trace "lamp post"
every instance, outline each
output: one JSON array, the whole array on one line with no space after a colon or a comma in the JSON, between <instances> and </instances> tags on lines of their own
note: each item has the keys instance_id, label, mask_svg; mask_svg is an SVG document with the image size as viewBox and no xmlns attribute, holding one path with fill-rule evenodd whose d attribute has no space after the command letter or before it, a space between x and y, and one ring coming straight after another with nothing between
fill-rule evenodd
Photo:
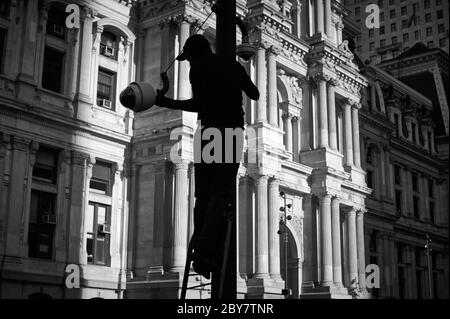
<instances>
[{"instance_id":1,"label":"lamp post","mask_svg":"<svg viewBox=\"0 0 450 319\"><path fill-rule=\"evenodd\" d=\"M292 215L287 215L287 209L291 209L292 205L286 203L286 195L284 192L280 192L280 195L283 199L283 206L280 207L280 211L283 212L283 216L280 219L281 229L277 232L281 237L283 241L284 247L284 273L285 287L282 291L282 295L284 295L286 299L292 294L291 289L288 288L288 256L288 236L287 221L292 219Z\"/></svg>"},{"instance_id":2,"label":"lamp post","mask_svg":"<svg viewBox=\"0 0 450 319\"><path fill-rule=\"evenodd\" d=\"M427 257L428 278L428 283L429 295L430 299L433 299L433 291L432 272L432 260L431 258L432 250L430 246L430 245L432 241L429 235L430 234L426 234L426 244L424 245L425 249L425 253Z\"/></svg>"}]
</instances>

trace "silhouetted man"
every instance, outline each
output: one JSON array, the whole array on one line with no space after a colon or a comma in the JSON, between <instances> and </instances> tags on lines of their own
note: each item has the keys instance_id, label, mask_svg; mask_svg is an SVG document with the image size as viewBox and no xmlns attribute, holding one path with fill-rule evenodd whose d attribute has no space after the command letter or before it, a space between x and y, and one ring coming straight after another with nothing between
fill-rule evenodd
<instances>
[{"instance_id":1,"label":"silhouetted man","mask_svg":"<svg viewBox=\"0 0 450 319\"><path fill-rule=\"evenodd\" d=\"M196 201L194 211L194 232L193 237L194 243L194 270L208 279L211 271L216 270L220 261L221 238L219 229L225 220L220 215L226 207L232 207L235 202L236 177L243 147L235 140L232 149L226 148L225 135L225 129L237 129L238 135L236 140L243 141L244 114L242 107L242 91L251 99L259 100L259 92L242 66L236 61L227 59L214 54L207 39L201 35L192 35L185 43L182 54L176 59L180 61L186 60L190 62L191 67L189 76L192 89L192 99L180 101L165 97L157 91L156 105L163 107L198 113L198 118L201 122L202 133L209 128L214 128L220 130L222 138L222 163L205 163L203 156L200 163L195 162L195 193ZM225 161L226 152L236 152L238 156L232 156L233 162ZM201 150L211 141L202 139L201 144Z\"/></svg>"}]
</instances>

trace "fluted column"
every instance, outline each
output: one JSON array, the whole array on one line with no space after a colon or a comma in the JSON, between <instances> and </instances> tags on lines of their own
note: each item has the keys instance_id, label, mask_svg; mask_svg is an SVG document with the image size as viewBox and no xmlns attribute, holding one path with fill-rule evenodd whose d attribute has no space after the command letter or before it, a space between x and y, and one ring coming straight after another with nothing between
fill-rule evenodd
<instances>
[{"instance_id":1,"label":"fluted column","mask_svg":"<svg viewBox=\"0 0 450 319\"><path fill-rule=\"evenodd\" d=\"M347 166L352 166L353 164L353 151L352 130L352 117L351 106L349 103L345 103L344 106L344 121L345 149L345 162Z\"/></svg>"},{"instance_id":2,"label":"fluted column","mask_svg":"<svg viewBox=\"0 0 450 319\"><path fill-rule=\"evenodd\" d=\"M331 212L331 195L327 194L320 197L320 209L321 231L321 259L322 263L321 268L322 273L321 276L321 286L328 286L332 285L333 281L333 273L332 240Z\"/></svg>"},{"instance_id":3,"label":"fluted column","mask_svg":"<svg viewBox=\"0 0 450 319\"><path fill-rule=\"evenodd\" d=\"M361 167L361 163L360 142L359 121L359 106L356 105L352 107L352 117L353 139L353 151L354 163L356 167L360 168Z\"/></svg>"},{"instance_id":4,"label":"fluted column","mask_svg":"<svg viewBox=\"0 0 450 319\"><path fill-rule=\"evenodd\" d=\"M267 76L265 50L263 47L259 47L257 51L256 62L256 84L260 94L260 98L257 102L257 122L267 122L267 116L266 103L267 93L266 86Z\"/></svg>"},{"instance_id":5,"label":"fluted column","mask_svg":"<svg viewBox=\"0 0 450 319\"><path fill-rule=\"evenodd\" d=\"M256 234L255 238L256 242L255 244L256 248L255 278L269 278L268 249L268 210L267 206L268 184L268 176L259 176L256 181Z\"/></svg>"},{"instance_id":6,"label":"fluted column","mask_svg":"<svg viewBox=\"0 0 450 319\"><path fill-rule=\"evenodd\" d=\"M190 91L189 76L189 61L179 61L178 74L178 99L183 100L190 98L190 94L189 89ZM190 34L190 29L191 25L186 19L182 19L179 28L179 47L180 53L186 41Z\"/></svg>"},{"instance_id":7,"label":"fluted column","mask_svg":"<svg viewBox=\"0 0 450 319\"><path fill-rule=\"evenodd\" d=\"M327 84L328 106L328 124L329 144L331 149L336 150L337 150L337 129L335 100L335 83L332 79L330 82L329 80Z\"/></svg>"},{"instance_id":8,"label":"fluted column","mask_svg":"<svg viewBox=\"0 0 450 319\"><path fill-rule=\"evenodd\" d=\"M268 84L268 93L269 123L275 126L278 126L278 120L277 85L277 79L276 64L277 48L272 47L267 51Z\"/></svg>"},{"instance_id":9,"label":"fluted column","mask_svg":"<svg viewBox=\"0 0 450 319\"><path fill-rule=\"evenodd\" d=\"M280 239L278 234L279 226L279 214L280 210L279 189L279 185L280 181L274 178L269 181L269 225L268 229L269 235L269 270L271 278L277 280L281 280L280 269L280 253L279 249L280 245Z\"/></svg>"},{"instance_id":10,"label":"fluted column","mask_svg":"<svg viewBox=\"0 0 450 319\"><path fill-rule=\"evenodd\" d=\"M333 255L333 281L336 286L342 286L342 276L341 253L341 244L340 221L340 203L338 197L333 197L331 204L331 211L332 233L332 241L333 245L332 249Z\"/></svg>"},{"instance_id":11,"label":"fluted column","mask_svg":"<svg viewBox=\"0 0 450 319\"><path fill-rule=\"evenodd\" d=\"M365 270L366 266L365 261L365 252L364 229L364 210L358 210L356 216L356 224L357 246L358 270L359 286L361 290L366 289L366 275Z\"/></svg>"},{"instance_id":12,"label":"fluted column","mask_svg":"<svg viewBox=\"0 0 450 319\"><path fill-rule=\"evenodd\" d=\"M321 77L316 78L318 82L319 102L319 143L320 147L328 147L328 121L327 98L327 87L326 80Z\"/></svg>"},{"instance_id":13,"label":"fluted column","mask_svg":"<svg viewBox=\"0 0 450 319\"><path fill-rule=\"evenodd\" d=\"M318 0L315 2L316 12L315 10L316 16L316 33L321 33L323 34L325 30L324 29L324 0Z\"/></svg>"},{"instance_id":14,"label":"fluted column","mask_svg":"<svg viewBox=\"0 0 450 319\"><path fill-rule=\"evenodd\" d=\"M194 163L189 164L189 190L188 194L189 198L189 216L188 220L189 224L188 239L189 241L194 232L194 216L195 200L196 202L195 195L195 170Z\"/></svg>"},{"instance_id":15,"label":"fluted column","mask_svg":"<svg viewBox=\"0 0 450 319\"><path fill-rule=\"evenodd\" d=\"M173 242L173 252L171 270L174 271L180 271L183 269L186 257L187 243L188 208L187 198L188 200L188 163L182 162L175 164L175 198L174 226L173 233L174 237Z\"/></svg>"},{"instance_id":16,"label":"fluted column","mask_svg":"<svg viewBox=\"0 0 450 319\"><path fill-rule=\"evenodd\" d=\"M292 139L292 114L288 113L284 113L283 115L283 119L285 123L284 128L285 126L285 141L286 149L288 152L292 152L293 149L292 144L293 146Z\"/></svg>"},{"instance_id":17,"label":"fluted column","mask_svg":"<svg viewBox=\"0 0 450 319\"><path fill-rule=\"evenodd\" d=\"M347 241L348 249L348 266L349 280L350 286L355 287L358 280L358 264L357 245L356 222L356 213L355 209L352 209L346 213L347 234L348 242Z\"/></svg>"}]
</instances>

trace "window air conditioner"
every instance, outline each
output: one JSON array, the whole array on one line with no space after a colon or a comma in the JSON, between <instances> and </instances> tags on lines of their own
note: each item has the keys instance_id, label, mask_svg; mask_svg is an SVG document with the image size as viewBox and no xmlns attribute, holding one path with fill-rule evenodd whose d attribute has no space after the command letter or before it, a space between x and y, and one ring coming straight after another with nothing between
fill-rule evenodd
<instances>
[{"instance_id":1,"label":"window air conditioner","mask_svg":"<svg viewBox=\"0 0 450 319\"><path fill-rule=\"evenodd\" d=\"M102 106L106 108L111 109L112 107L112 102L110 100L104 99L102 101Z\"/></svg>"},{"instance_id":2,"label":"window air conditioner","mask_svg":"<svg viewBox=\"0 0 450 319\"><path fill-rule=\"evenodd\" d=\"M102 51L101 53L105 56L109 57L113 57L114 56L114 52L115 52L113 47L111 46L106 45L102 46Z\"/></svg>"},{"instance_id":3,"label":"window air conditioner","mask_svg":"<svg viewBox=\"0 0 450 319\"><path fill-rule=\"evenodd\" d=\"M100 233L109 234L111 233L111 225L107 224L102 224L104 225L99 225L99 231Z\"/></svg>"},{"instance_id":4,"label":"window air conditioner","mask_svg":"<svg viewBox=\"0 0 450 319\"><path fill-rule=\"evenodd\" d=\"M42 215L42 217L43 223L55 225L53 224L56 224L56 215L54 214L46 214Z\"/></svg>"},{"instance_id":5,"label":"window air conditioner","mask_svg":"<svg viewBox=\"0 0 450 319\"><path fill-rule=\"evenodd\" d=\"M55 24L53 24L51 29L53 33L61 36L64 34L64 30L63 26Z\"/></svg>"}]
</instances>

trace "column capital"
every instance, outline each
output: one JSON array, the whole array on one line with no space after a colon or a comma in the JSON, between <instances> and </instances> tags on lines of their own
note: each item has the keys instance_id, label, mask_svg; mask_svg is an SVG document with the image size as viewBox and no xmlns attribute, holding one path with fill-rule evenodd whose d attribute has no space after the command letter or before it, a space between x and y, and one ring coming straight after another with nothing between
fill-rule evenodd
<instances>
[{"instance_id":1,"label":"column capital","mask_svg":"<svg viewBox=\"0 0 450 319\"><path fill-rule=\"evenodd\" d=\"M82 8L80 18L83 23L87 17L87 19L94 19L97 15L97 11L90 7L86 5L85 4Z\"/></svg>"},{"instance_id":2,"label":"column capital","mask_svg":"<svg viewBox=\"0 0 450 319\"><path fill-rule=\"evenodd\" d=\"M84 166L87 160L90 156L87 154L82 152L76 151L72 151L72 163L75 164L73 165Z\"/></svg>"},{"instance_id":3,"label":"column capital","mask_svg":"<svg viewBox=\"0 0 450 319\"><path fill-rule=\"evenodd\" d=\"M282 119L288 120L293 118L293 114L289 112L283 111L282 114Z\"/></svg>"},{"instance_id":4,"label":"column capital","mask_svg":"<svg viewBox=\"0 0 450 319\"><path fill-rule=\"evenodd\" d=\"M11 141L11 145L13 150L28 151L28 150L31 140L21 137L16 136L12 136Z\"/></svg>"},{"instance_id":5,"label":"column capital","mask_svg":"<svg viewBox=\"0 0 450 319\"><path fill-rule=\"evenodd\" d=\"M320 201L330 201L330 203L333 195L330 193L321 193L319 194L315 194L315 195L319 200Z\"/></svg>"},{"instance_id":6,"label":"column capital","mask_svg":"<svg viewBox=\"0 0 450 319\"><path fill-rule=\"evenodd\" d=\"M268 181L269 185L269 187L276 187L274 186L278 187L281 181L280 179L274 176L270 177L269 177Z\"/></svg>"},{"instance_id":7,"label":"column capital","mask_svg":"<svg viewBox=\"0 0 450 319\"><path fill-rule=\"evenodd\" d=\"M255 185L263 185L268 183L269 177L270 176L264 175L257 175L255 179Z\"/></svg>"},{"instance_id":8,"label":"column capital","mask_svg":"<svg viewBox=\"0 0 450 319\"><path fill-rule=\"evenodd\" d=\"M274 45L270 45L266 50L266 53L268 57L273 56L271 57L275 57L279 55L282 51L283 50L279 47Z\"/></svg>"},{"instance_id":9,"label":"column capital","mask_svg":"<svg viewBox=\"0 0 450 319\"><path fill-rule=\"evenodd\" d=\"M356 214L357 216L361 216L363 217L367 211L366 209L365 209L360 208L356 209Z\"/></svg>"},{"instance_id":10,"label":"column capital","mask_svg":"<svg viewBox=\"0 0 450 319\"><path fill-rule=\"evenodd\" d=\"M174 163L175 169L178 170L188 170L189 166L189 162L185 161L181 161L181 162Z\"/></svg>"}]
</instances>

